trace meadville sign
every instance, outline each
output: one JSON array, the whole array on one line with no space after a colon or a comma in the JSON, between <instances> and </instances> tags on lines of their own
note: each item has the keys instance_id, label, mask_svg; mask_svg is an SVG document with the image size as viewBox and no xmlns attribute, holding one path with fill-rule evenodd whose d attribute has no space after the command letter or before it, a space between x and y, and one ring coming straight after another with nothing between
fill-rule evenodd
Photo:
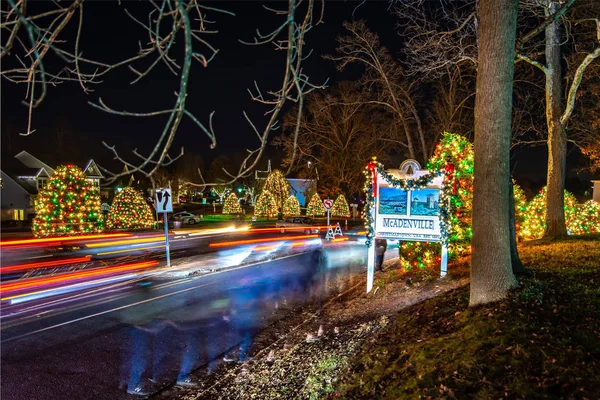
<instances>
[{"instance_id":1,"label":"meadville sign","mask_svg":"<svg viewBox=\"0 0 600 400\"><path fill-rule=\"evenodd\" d=\"M383 218L382 228L398 228L419 229L423 229L434 230L434 221L432 220L403 219L395 218Z\"/></svg>"},{"instance_id":2,"label":"meadville sign","mask_svg":"<svg viewBox=\"0 0 600 400\"><path fill-rule=\"evenodd\" d=\"M419 164L414 160L407 160L397 169L390 169L385 171L386 176L378 172L374 180L375 206L371 210L371 220L374 238L398 240L400 247L402 241L442 242L440 276L445 276L447 269L447 245L443 240L441 228L441 208L448 206L440 202L440 191L443 184L444 176L440 175L432 178L427 186L412 190L403 190L399 185L395 185L386 178L390 176L391 180L407 180L419 178L430 174L429 170L421 170ZM374 261L375 257L374 246L370 246L368 257L367 293L373 288Z\"/></svg>"}]
</instances>

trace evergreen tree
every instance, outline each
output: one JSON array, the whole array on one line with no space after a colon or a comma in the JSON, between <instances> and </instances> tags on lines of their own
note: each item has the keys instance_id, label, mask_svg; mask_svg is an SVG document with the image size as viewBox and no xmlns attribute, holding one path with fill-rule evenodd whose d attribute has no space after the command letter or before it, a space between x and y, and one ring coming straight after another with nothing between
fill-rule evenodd
<instances>
[{"instance_id":1,"label":"evergreen tree","mask_svg":"<svg viewBox=\"0 0 600 400\"><path fill-rule=\"evenodd\" d=\"M285 200L290 196L290 192L289 184L280 170L273 170L267 178L263 187L263 191L266 190L270 192L273 197L278 211L283 210Z\"/></svg>"},{"instance_id":2,"label":"evergreen tree","mask_svg":"<svg viewBox=\"0 0 600 400\"><path fill-rule=\"evenodd\" d=\"M254 215L258 217L265 217L269 218L276 217L278 213L277 205L276 205L274 197L268 190L263 190L260 195L256 203L254 211Z\"/></svg>"},{"instance_id":3,"label":"evergreen tree","mask_svg":"<svg viewBox=\"0 0 600 400\"><path fill-rule=\"evenodd\" d=\"M233 192L231 192L229 196L227 198L224 204L222 212L224 214L241 214L242 212L241 206L240 206L237 195Z\"/></svg>"},{"instance_id":4,"label":"evergreen tree","mask_svg":"<svg viewBox=\"0 0 600 400\"><path fill-rule=\"evenodd\" d=\"M331 210L331 215L334 217L342 217L346 218L350 216L350 213L349 206L345 197L343 194L339 194L335 201Z\"/></svg>"},{"instance_id":5,"label":"evergreen tree","mask_svg":"<svg viewBox=\"0 0 600 400\"><path fill-rule=\"evenodd\" d=\"M318 194L319 193L315 193L312 197L307 207L306 215L314 217L318 216L322 216L324 215L326 210L325 209L323 203Z\"/></svg>"},{"instance_id":6,"label":"evergreen tree","mask_svg":"<svg viewBox=\"0 0 600 400\"><path fill-rule=\"evenodd\" d=\"M99 190L90 183L81 169L74 165L58 166L47 186L40 191L36 199L36 216L33 221L32 231L35 237L68 235L100 232L103 228Z\"/></svg>"},{"instance_id":7,"label":"evergreen tree","mask_svg":"<svg viewBox=\"0 0 600 400\"><path fill-rule=\"evenodd\" d=\"M300 215L300 206L299 202L295 196L291 195L287 199L284 204L283 211L283 215L286 216L296 216Z\"/></svg>"},{"instance_id":8,"label":"evergreen tree","mask_svg":"<svg viewBox=\"0 0 600 400\"><path fill-rule=\"evenodd\" d=\"M125 187L114 197L107 219L107 227L113 229L145 229L154 227L155 223L154 217L151 209L140 192L131 187Z\"/></svg>"}]
</instances>

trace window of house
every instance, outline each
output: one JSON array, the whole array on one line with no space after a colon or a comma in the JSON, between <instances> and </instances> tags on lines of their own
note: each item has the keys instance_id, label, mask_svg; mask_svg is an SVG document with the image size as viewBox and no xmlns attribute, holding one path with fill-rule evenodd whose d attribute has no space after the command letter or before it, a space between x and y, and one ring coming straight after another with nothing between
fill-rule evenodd
<instances>
[{"instance_id":1,"label":"window of house","mask_svg":"<svg viewBox=\"0 0 600 400\"><path fill-rule=\"evenodd\" d=\"M38 190L43 188L45 187L47 182L47 178L38 178L37 183L37 188Z\"/></svg>"},{"instance_id":2,"label":"window of house","mask_svg":"<svg viewBox=\"0 0 600 400\"><path fill-rule=\"evenodd\" d=\"M21 221L24 220L24 210L22 209L13 209L13 219Z\"/></svg>"}]
</instances>

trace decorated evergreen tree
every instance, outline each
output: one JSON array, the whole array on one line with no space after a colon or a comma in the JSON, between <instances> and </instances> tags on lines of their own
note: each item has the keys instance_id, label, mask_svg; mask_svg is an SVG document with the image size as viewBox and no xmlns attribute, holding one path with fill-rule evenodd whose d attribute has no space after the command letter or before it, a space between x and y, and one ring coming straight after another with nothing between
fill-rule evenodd
<instances>
[{"instance_id":1,"label":"decorated evergreen tree","mask_svg":"<svg viewBox=\"0 0 600 400\"><path fill-rule=\"evenodd\" d=\"M286 199L288 199L290 192L289 185L281 171L277 170L273 170L268 176L264 184L263 189L269 191L273 197L278 211L283 210L284 203Z\"/></svg>"},{"instance_id":2,"label":"decorated evergreen tree","mask_svg":"<svg viewBox=\"0 0 600 400\"><path fill-rule=\"evenodd\" d=\"M258 217L263 217L272 218L277 216L278 212L277 206L275 202L274 196L267 190L263 190L260 195L255 205L254 215Z\"/></svg>"},{"instance_id":3,"label":"decorated evergreen tree","mask_svg":"<svg viewBox=\"0 0 600 400\"><path fill-rule=\"evenodd\" d=\"M225 214L241 214L242 212L241 206L240 206L237 195L233 192L231 192L224 203L222 213Z\"/></svg>"},{"instance_id":4,"label":"decorated evergreen tree","mask_svg":"<svg viewBox=\"0 0 600 400\"><path fill-rule=\"evenodd\" d=\"M37 237L69 235L100 232L103 228L99 190L90 183L81 169L74 165L58 166L46 187L39 191L35 204L36 216L33 221L32 232Z\"/></svg>"},{"instance_id":5,"label":"decorated evergreen tree","mask_svg":"<svg viewBox=\"0 0 600 400\"><path fill-rule=\"evenodd\" d=\"M318 194L319 193L315 193L312 197L307 207L306 215L309 216L315 217L317 216L321 216L325 215L326 210L325 209L323 203Z\"/></svg>"},{"instance_id":6,"label":"decorated evergreen tree","mask_svg":"<svg viewBox=\"0 0 600 400\"><path fill-rule=\"evenodd\" d=\"M287 199L284 204L283 211L283 215L286 216L296 216L300 215L300 206L299 202L295 196L291 195Z\"/></svg>"},{"instance_id":7,"label":"decorated evergreen tree","mask_svg":"<svg viewBox=\"0 0 600 400\"><path fill-rule=\"evenodd\" d=\"M107 219L107 227L113 229L125 229L130 230L152 228L156 224L151 209L140 192L131 187L125 187L114 197Z\"/></svg>"},{"instance_id":8,"label":"decorated evergreen tree","mask_svg":"<svg viewBox=\"0 0 600 400\"><path fill-rule=\"evenodd\" d=\"M342 217L346 218L350 216L350 213L349 206L345 197L343 194L339 194L335 201L331 210L331 216L336 217Z\"/></svg>"}]
</instances>

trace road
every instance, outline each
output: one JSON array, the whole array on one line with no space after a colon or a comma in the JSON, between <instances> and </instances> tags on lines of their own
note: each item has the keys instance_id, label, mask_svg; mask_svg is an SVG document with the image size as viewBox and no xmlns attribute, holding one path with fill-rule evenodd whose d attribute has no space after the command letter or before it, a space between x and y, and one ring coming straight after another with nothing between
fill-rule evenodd
<instances>
[{"instance_id":1,"label":"road","mask_svg":"<svg viewBox=\"0 0 600 400\"><path fill-rule=\"evenodd\" d=\"M157 271L155 266L148 270L134 270L135 274L125 273L126 279L110 279L99 285L38 298L12 304L5 302L2 309L1 386L3 399L131 399L124 389L130 381L132 366L141 366L146 360L144 379L154 374L163 382L149 386L154 390L175 381L186 353L194 368L204 365L211 359L218 359L230 349L238 347L247 332L252 335L282 315L281 309L291 310L293 304L306 301L309 293L320 295L324 280L332 281L361 270L366 252L365 247L357 242L341 242L324 249L325 258L315 262L314 248L307 248L308 252L245 267L229 268L217 273L194 277L174 278L148 271ZM273 251L272 247L282 242L272 232L255 243L257 236L223 236L193 240L205 244L196 248L182 247L183 252L201 253L217 242L237 249L251 246ZM287 242L300 243L294 234L285 236ZM99 270L88 266L84 272ZM141 254L147 261L149 254ZM153 361L151 354L158 355Z\"/></svg>"}]
</instances>

